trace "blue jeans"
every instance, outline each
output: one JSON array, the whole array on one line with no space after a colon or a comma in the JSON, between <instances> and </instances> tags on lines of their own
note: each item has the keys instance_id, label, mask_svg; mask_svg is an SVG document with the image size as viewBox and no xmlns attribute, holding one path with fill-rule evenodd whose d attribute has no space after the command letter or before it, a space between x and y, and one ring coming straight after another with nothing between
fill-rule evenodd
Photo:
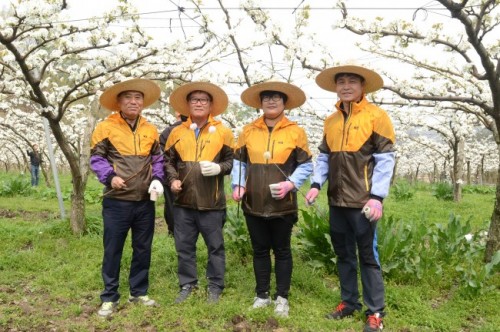
<instances>
[{"instance_id":1,"label":"blue jeans","mask_svg":"<svg viewBox=\"0 0 500 332\"><path fill-rule=\"evenodd\" d=\"M31 165L31 185L34 186L38 186L39 182L39 165Z\"/></svg>"}]
</instances>

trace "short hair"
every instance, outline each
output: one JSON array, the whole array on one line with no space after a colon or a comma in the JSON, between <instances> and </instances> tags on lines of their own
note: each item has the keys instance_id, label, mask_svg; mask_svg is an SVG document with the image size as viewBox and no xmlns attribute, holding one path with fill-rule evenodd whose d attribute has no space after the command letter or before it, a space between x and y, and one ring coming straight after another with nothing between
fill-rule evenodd
<instances>
[{"instance_id":1,"label":"short hair","mask_svg":"<svg viewBox=\"0 0 500 332\"><path fill-rule=\"evenodd\" d=\"M334 82L337 83L337 80L341 77L348 77L350 76L359 78L361 81L362 84L365 80L363 76L354 73L344 72L340 72L342 73L337 73L334 77Z\"/></svg>"},{"instance_id":2,"label":"short hair","mask_svg":"<svg viewBox=\"0 0 500 332\"><path fill-rule=\"evenodd\" d=\"M211 94L206 91L200 90L193 90L195 91L191 91L186 97L186 101L189 101L191 97L192 94L197 93L204 93L208 95L210 103L211 102L213 101L213 98Z\"/></svg>"},{"instance_id":3,"label":"short hair","mask_svg":"<svg viewBox=\"0 0 500 332\"><path fill-rule=\"evenodd\" d=\"M278 91L269 90L265 90L261 92L260 91L259 97L260 95L260 100L262 103L262 99L267 96L270 97L271 97L276 94L280 95L283 100L283 102L285 105L288 99L288 96L282 92Z\"/></svg>"}]
</instances>

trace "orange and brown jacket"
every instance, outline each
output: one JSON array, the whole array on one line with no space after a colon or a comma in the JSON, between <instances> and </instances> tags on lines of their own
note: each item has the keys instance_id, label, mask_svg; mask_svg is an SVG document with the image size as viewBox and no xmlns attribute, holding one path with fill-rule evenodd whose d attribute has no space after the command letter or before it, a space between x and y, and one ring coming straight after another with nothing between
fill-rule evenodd
<instances>
[{"instance_id":1,"label":"orange and brown jacket","mask_svg":"<svg viewBox=\"0 0 500 332\"><path fill-rule=\"evenodd\" d=\"M262 116L253 122L247 125L239 136L237 146L235 150L235 161L232 174L232 184L233 188L238 185L247 188L242 200L242 207L245 213L262 217L273 217L297 212L297 194L295 190L288 193L284 199L278 200L273 199L270 192L269 184L277 183L288 180L294 183L295 187L299 188L312 172L312 156L308 146L307 137L303 129L294 122L285 117L280 120L270 132Z\"/></svg>"},{"instance_id":2,"label":"orange and brown jacket","mask_svg":"<svg viewBox=\"0 0 500 332\"><path fill-rule=\"evenodd\" d=\"M182 191L176 196L174 204L181 207L199 210L221 210L226 208L226 200L224 190L224 176L230 174L233 162L234 137L231 131L220 122L216 120L210 115L206 124L199 131L198 137L195 136L195 131L190 128L192 122L190 118L172 130L165 144L165 155L166 183L170 186L173 180L182 180ZM201 172L199 161L210 161L219 164L221 171L219 175L204 177ZM213 127L215 131L209 129Z\"/></svg>"},{"instance_id":3,"label":"orange and brown jacket","mask_svg":"<svg viewBox=\"0 0 500 332\"><path fill-rule=\"evenodd\" d=\"M336 105L337 111L325 119L323 140L319 147L320 153L317 159L313 176L311 180L312 186L318 188L328 179L328 199L329 205L343 207L360 208L371 198L382 199L387 196L394 167L395 154L393 147L395 140L395 135L392 123L387 113L375 105L368 102L365 97L358 103L350 103L350 110L341 109L343 105L340 100Z\"/></svg>"}]
</instances>

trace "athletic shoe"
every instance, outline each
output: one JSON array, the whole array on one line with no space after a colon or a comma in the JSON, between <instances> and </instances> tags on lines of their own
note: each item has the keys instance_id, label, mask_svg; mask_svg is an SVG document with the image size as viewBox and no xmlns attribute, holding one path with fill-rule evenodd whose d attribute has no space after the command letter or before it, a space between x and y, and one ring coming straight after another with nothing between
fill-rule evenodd
<instances>
[{"instance_id":1,"label":"athletic shoe","mask_svg":"<svg viewBox=\"0 0 500 332\"><path fill-rule=\"evenodd\" d=\"M143 295L145 296L139 296L135 297L133 296L129 296L128 302L133 303L139 303L146 306L157 306L156 300L150 299L148 295Z\"/></svg>"},{"instance_id":2,"label":"athletic shoe","mask_svg":"<svg viewBox=\"0 0 500 332\"><path fill-rule=\"evenodd\" d=\"M259 297L255 297L254 300L253 306L251 306L255 309L256 308L261 308L266 307L270 305L271 305L272 301L271 301L270 297L268 297L264 299Z\"/></svg>"},{"instance_id":3,"label":"athletic shoe","mask_svg":"<svg viewBox=\"0 0 500 332\"><path fill-rule=\"evenodd\" d=\"M353 315L355 311L355 309L348 308L345 302L343 300L335 309L334 311L326 315L327 320L328 319L334 319L336 320L345 318Z\"/></svg>"},{"instance_id":4,"label":"athletic shoe","mask_svg":"<svg viewBox=\"0 0 500 332\"><path fill-rule=\"evenodd\" d=\"M279 295L275 301L275 309L274 311L277 316L284 317L288 317L289 315L289 304L287 299L280 296Z\"/></svg>"},{"instance_id":5,"label":"athletic shoe","mask_svg":"<svg viewBox=\"0 0 500 332\"><path fill-rule=\"evenodd\" d=\"M98 315L102 317L107 317L112 314L115 310L118 304L118 301L114 302L103 302L98 312Z\"/></svg>"},{"instance_id":6,"label":"athletic shoe","mask_svg":"<svg viewBox=\"0 0 500 332\"><path fill-rule=\"evenodd\" d=\"M375 314L367 316L367 319L363 332L375 332L382 331L383 327L383 320L379 313L375 313Z\"/></svg>"},{"instance_id":7,"label":"athletic shoe","mask_svg":"<svg viewBox=\"0 0 500 332\"><path fill-rule=\"evenodd\" d=\"M222 292L219 288L215 287L210 287L209 285L208 290L207 302L213 304L218 303L220 297Z\"/></svg>"},{"instance_id":8,"label":"athletic shoe","mask_svg":"<svg viewBox=\"0 0 500 332\"><path fill-rule=\"evenodd\" d=\"M198 287L197 286L189 284L185 284L187 285L182 286L181 290L180 290L178 295L174 302L177 304L184 302L191 294L194 289Z\"/></svg>"}]
</instances>

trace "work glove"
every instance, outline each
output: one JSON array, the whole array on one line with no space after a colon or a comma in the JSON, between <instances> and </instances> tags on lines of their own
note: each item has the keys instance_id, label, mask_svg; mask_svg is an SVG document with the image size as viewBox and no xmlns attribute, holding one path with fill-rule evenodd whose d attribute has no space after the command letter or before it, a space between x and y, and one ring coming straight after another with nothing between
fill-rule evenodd
<instances>
[{"instance_id":1,"label":"work glove","mask_svg":"<svg viewBox=\"0 0 500 332\"><path fill-rule=\"evenodd\" d=\"M273 184L269 185L271 192L271 194L273 198L279 200L284 198L288 192L290 192L293 188L294 190L294 184L290 181L285 181Z\"/></svg>"},{"instance_id":2,"label":"work glove","mask_svg":"<svg viewBox=\"0 0 500 332\"><path fill-rule=\"evenodd\" d=\"M233 189L232 197L233 199L234 200L238 202L241 200L246 191L245 187L237 186L236 185Z\"/></svg>"},{"instance_id":3,"label":"work glove","mask_svg":"<svg viewBox=\"0 0 500 332\"><path fill-rule=\"evenodd\" d=\"M151 183L148 190L148 193L150 193L153 191L155 191L158 195L162 195L164 191L164 189L162 183L158 180L156 179L151 182Z\"/></svg>"},{"instance_id":4,"label":"work glove","mask_svg":"<svg viewBox=\"0 0 500 332\"><path fill-rule=\"evenodd\" d=\"M200 161L200 165L202 174L204 176L214 176L218 175L221 171L219 164L213 162L205 161Z\"/></svg>"},{"instance_id":5,"label":"work glove","mask_svg":"<svg viewBox=\"0 0 500 332\"><path fill-rule=\"evenodd\" d=\"M311 188L308 192L305 197L306 199L306 205L308 206L313 205L316 199L319 194L319 189L315 188Z\"/></svg>"},{"instance_id":6,"label":"work glove","mask_svg":"<svg viewBox=\"0 0 500 332\"><path fill-rule=\"evenodd\" d=\"M367 203L365 205L362 210L362 212L365 216L371 222L375 222L379 220L382 216L383 209L382 202L376 199L369 199Z\"/></svg>"}]
</instances>

